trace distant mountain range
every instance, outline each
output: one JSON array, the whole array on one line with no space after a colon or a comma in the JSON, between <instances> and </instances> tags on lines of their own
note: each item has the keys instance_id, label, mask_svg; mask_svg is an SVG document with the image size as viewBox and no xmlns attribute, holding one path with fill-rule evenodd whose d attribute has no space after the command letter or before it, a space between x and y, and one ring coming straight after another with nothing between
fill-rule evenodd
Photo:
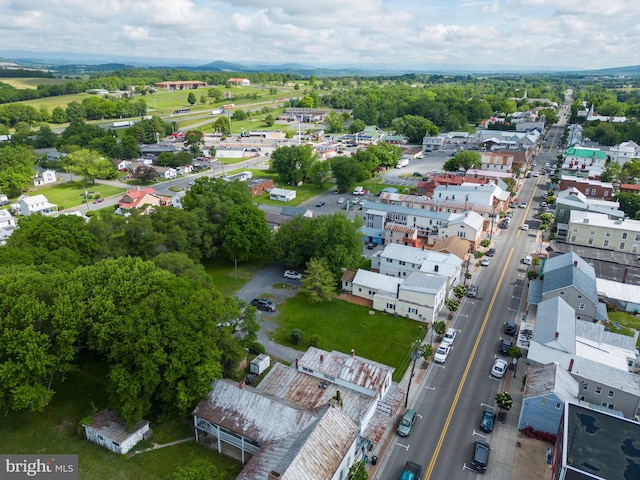
<instances>
[{"instance_id":1,"label":"distant mountain range","mask_svg":"<svg viewBox=\"0 0 640 480\"><path fill-rule=\"evenodd\" d=\"M36 52L9 50L0 50L0 63L13 63L17 66L27 68L40 68L54 70L60 74L67 75L136 68L175 68L197 71L253 73L262 72L271 72L296 74L304 76L313 75L320 77L333 76L356 76L397 75L410 73L455 74L552 74L610 76L640 76L640 66L627 66L594 70L564 71L554 68L540 66L472 65L438 64L422 65L418 68L389 67L381 65L320 67L295 63L273 64L243 64L219 60L198 65L196 61L181 59L134 58L122 56L94 54L80 54L60 52Z\"/></svg>"}]
</instances>

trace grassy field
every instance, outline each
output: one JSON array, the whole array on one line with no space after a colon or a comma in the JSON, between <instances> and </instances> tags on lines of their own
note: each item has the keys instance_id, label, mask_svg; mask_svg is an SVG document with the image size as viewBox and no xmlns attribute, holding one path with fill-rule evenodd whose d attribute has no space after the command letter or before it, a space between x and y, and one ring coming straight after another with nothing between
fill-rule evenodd
<instances>
[{"instance_id":1,"label":"grassy field","mask_svg":"<svg viewBox=\"0 0 640 480\"><path fill-rule=\"evenodd\" d=\"M77 93L79 94L63 95L43 98L23 101L18 103L31 106L39 110L43 105L50 112L56 107L66 108L69 103L73 101L82 102L82 100L90 96L89 94L83 93Z\"/></svg>"},{"instance_id":2,"label":"grassy field","mask_svg":"<svg viewBox=\"0 0 640 480\"><path fill-rule=\"evenodd\" d=\"M417 322L376 311L372 316L368 308L337 299L328 303L310 304L302 293L278 305L279 313L277 317L278 329L274 340L278 343L303 350L307 349L309 337L316 335L320 338L319 348L349 352L353 347L358 355L390 366L395 367L394 381L401 379L409 364L409 352L412 342L424 336L424 326ZM293 329L300 329L304 332L305 340L302 345L293 345L290 340L290 334Z\"/></svg>"},{"instance_id":3,"label":"grassy field","mask_svg":"<svg viewBox=\"0 0 640 480\"><path fill-rule=\"evenodd\" d=\"M106 372L103 365L89 359L83 359L81 369L71 375L64 383L54 386L56 393L50 405L41 413L13 413L0 421L0 451L7 453L32 453L79 454L79 479L104 480L125 480L133 478L140 480L151 480L168 479L178 466L187 465L193 460L210 461L221 470L231 469L229 479L235 478L241 467L230 459L205 448L193 441L131 456L116 455L81 438L78 432L79 421L93 412L93 405L99 410L107 407L104 387ZM193 436L187 424L179 420L163 425L151 424L154 433L151 442L162 443Z\"/></svg>"},{"instance_id":4,"label":"grassy field","mask_svg":"<svg viewBox=\"0 0 640 480\"><path fill-rule=\"evenodd\" d=\"M206 272L210 275L213 282L217 289L225 296L232 296L250 280L256 272L268 264L270 261L263 260L259 260L248 262L238 262L235 266L234 261L226 258L219 257L213 260L207 260L203 261Z\"/></svg>"},{"instance_id":5,"label":"grassy field","mask_svg":"<svg viewBox=\"0 0 640 480\"><path fill-rule=\"evenodd\" d=\"M617 311L615 312L608 312L610 330L613 332L619 333L630 336L634 336L634 329L636 330L640 329L640 315L633 315L626 312ZM640 347L640 335L635 346ZM614 323L620 324L621 328L617 328Z\"/></svg>"},{"instance_id":6,"label":"grassy field","mask_svg":"<svg viewBox=\"0 0 640 480\"><path fill-rule=\"evenodd\" d=\"M18 89L36 89L38 85L54 85L65 84L73 81L72 80L60 78L0 78L0 82L10 85Z\"/></svg>"},{"instance_id":7,"label":"grassy field","mask_svg":"<svg viewBox=\"0 0 640 480\"><path fill-rule=\"evenodd\" d=\"M80 205L85 202L84 195L84 190L83 183L79 181L66 182L40 188L29 192L30 197L37 194L43 194L51 202L65 209ZM121 194L126 190L120 188L107 185L99 184L92 185L90 184L86 186L88 192L96 192L103 198Z\"/></svg>"}]
</instances>

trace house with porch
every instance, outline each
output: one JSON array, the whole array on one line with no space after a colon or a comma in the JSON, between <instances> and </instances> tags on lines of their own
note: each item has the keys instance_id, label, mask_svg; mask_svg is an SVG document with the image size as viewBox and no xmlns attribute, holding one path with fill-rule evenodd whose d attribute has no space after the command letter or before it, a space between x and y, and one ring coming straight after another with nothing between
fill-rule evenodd
<instances>
[{"instance_id":1,"label":"house with porch","mask_svg":"<svg viewBox=\"0 0 640 480\"><path fill-rule=\"evenodd\" d=\"M17 203L17 210L20 215L27 216L35 214L46 215L50 215L57 211L58 206L49 202L45 196L41 194L31 196L24 196L20 197Z\"/></svg>"}]
</instances>

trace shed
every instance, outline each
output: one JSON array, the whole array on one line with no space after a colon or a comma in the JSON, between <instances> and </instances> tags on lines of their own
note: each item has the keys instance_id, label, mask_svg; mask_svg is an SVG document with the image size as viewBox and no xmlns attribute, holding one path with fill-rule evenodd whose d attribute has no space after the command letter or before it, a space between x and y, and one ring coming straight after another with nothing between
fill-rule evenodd
<instances>
[{"instance_id":1,"label":"shed","mask_svg":"<svg viewBox=\"0 0 640 480\"><path fill-rule=\"evenodd\" d=\"M283 201L287 202L296 199L296 191L279 188L273 188L270 193L270 200Z\"/></svg>"},{"instance_id":2,"label":"shed","mask_svg":"<svg viewBox=\"0 0 640 480\"><path fill-rule=\"evenodd\" d=\"M114 452L120 454L127 454L139 441L150 437L152 432L149 425L149 421L145 420L141 420L135 425L131 429L127 429L124 421L112 410L107 409L93 416L90 424L82 424L85 436L89 440Z\"/></svg>"},{"instance_id":3,"label":"shed","mask_svg":"<svg viewBox=\"0 0 640 480\"><path fill-rule=\"evenodd\" d=\"M251 361L250 368L250 372L254 374L260 375L268 369L270 365L270 356L265 354L259 354L255 359Z\"/></svg>"}]
</instances>

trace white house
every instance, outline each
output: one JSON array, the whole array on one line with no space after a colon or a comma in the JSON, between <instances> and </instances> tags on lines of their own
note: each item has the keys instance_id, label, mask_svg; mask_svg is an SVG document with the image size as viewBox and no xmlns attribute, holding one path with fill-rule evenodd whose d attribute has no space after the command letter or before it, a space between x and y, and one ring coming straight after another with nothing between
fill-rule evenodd
<instances>
[{"instance_id":1,"label":"white house","mask_svg":"<svg viewBox=\"0 0 640 480\"><path fill-rule=\"evenodd\" d=\"M640 146L633 141L627 141L615 146L611 147L608 153L612 161L614 161L622 166L627 162L628 162L635 158L640 160Z\"/></svg>"},{"instance_id":2,"label":"white house","mask_svg":"<svg viewBox=\"0 0 640 480\"><path fill-rule=\"evenodd\" d=\"M182 202L186 194L186 191L181 191L177 192L172 196L171 200L172 206L176 208L182 209L183 207Z\"/></svg>"},{"instance_id":3,"label":"white house","mask_svg":"<svg viewBox=\"0 0 640 480\"><path fill-rule=\"evenodd\" d=\"M154 168L158 174L159 178L170 179L175 179L177 176L177 171L175 168L169 167L161 167L155 166Z\"/></svg>"},{"instance_id":4,"label":"white house","mask_svg":"<svg viewBox=\"0 0 640 480\"><path fill-rule=\"evenodd\" d=\"M34 196L21 198L18 202L18 210L21 215L26 216L36 214L48 215L57 211L57 205L50 203L44 195L40 194Z\"/></svg>"},{"instance_id":5,"label":"white house","mask_svg":"<svg viewBox=\"0 0 640 480\"><path fill-rule=\"evenodd\" d=\"M184 166L180 166L176 167L176 170L179 175L184 175L192 172L193 170L193 165L182 165Z\"/></svg>"},{"instance_id":6,"label":"white house","mask_svg":"<svg viewBox=\"0 0 640 480\"><path fill-rule=\"evenodd\" d=\"M40 186L49 184L57 182L56 172L53 170L35 167L36 175L33 182L34 186Z\"/></svg>"},{"instance_id":7,"label":"white house","mask_svg":"<svg viewBox=\"0 0 640 480\"><path fill-rule=\"evenodd\" d=\"M126 171L130 169L132 162L129 160L120 160L116 165L117 169L122 172L122 171Z\"/></svg>"},{"instance_id":8,"label":"white house","mask_svg":"<svg viewBox=\"0 0 640 480\"><path fill-rule=\"evenodd\" d=\"M8 237L10 237L13 232L17 227L16 224L15 219L8 210L4 209L0 209L0 245L4 245Z\"/></svg>"},{"instance_id":9,"label":"white house","mask_svg":"<svg viewBox=\"0 0 640 480\"><path fill-rule=\"evenodd\" d=\"M512 167L513 165L514 155L512 154L502 152L498 153L490 152L485 152L481 154L481 170L504 172L511 172Z\"/></svg>"},{"instance_id":10,"label":"white house","mask_svg":"<svg viewBox=\"0 0 640 480\"><path fill-rule=\"evenodd\" d=\"M272 200L288 202L294 200L296 197L296 191L286 189L278 188L273 188L270 193L270 199Z\"/></svg>"},{"instance_id":11,"label":"white house","mask_svg":"<svg viewBox=\"0 0 640 480\"><path fill-rule=\"evenodd\" d=\"M127 454L140 440L149 438L152 433L147 420L142 420L128 430L124 421L114 412L107 409L93 416L90 424L83 424L84 435L89 440L107 449L119 454Z\"/></svg>"}]
</instances>

